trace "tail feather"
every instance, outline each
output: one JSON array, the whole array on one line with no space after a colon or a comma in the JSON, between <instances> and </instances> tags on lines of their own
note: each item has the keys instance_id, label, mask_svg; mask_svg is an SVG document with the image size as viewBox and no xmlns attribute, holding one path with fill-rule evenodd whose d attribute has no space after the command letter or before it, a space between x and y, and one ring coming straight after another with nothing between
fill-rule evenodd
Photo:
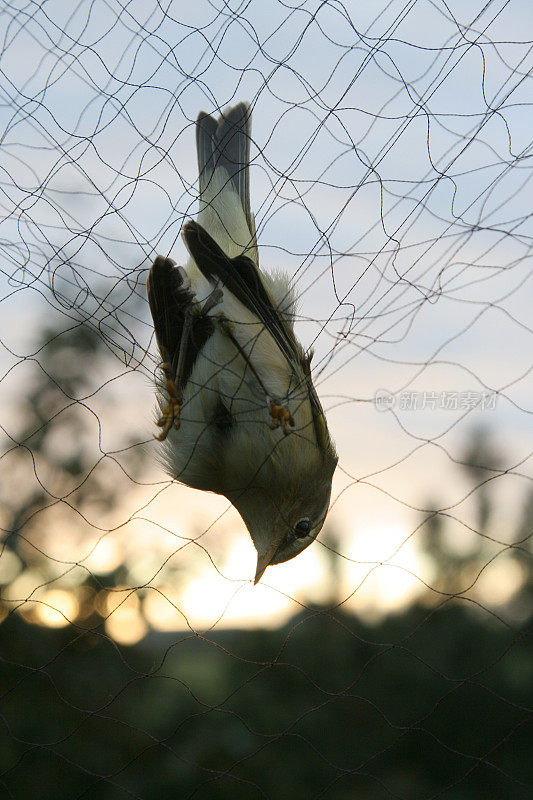
<instances>
[{"instance_id":1,"label":"tail feather","mask_svg":"<svg viewBox=\"0 0 533 800\"><path fill-rule=\"evenodd\" d=\"M203 112L199 114L196 124L196 138L199 174L201 209L205 203L211 205L221 218L221 222L225 224L224 216L227 209L221 196L228 186L238 195L250 235L246 253L257 261L255 222L250 206L249 179L249 160L251 129L251 111L248 103L240 103L222 112L218 120ZM216 231L212 231L216 238Z\"/></svg>"}]
</instances>

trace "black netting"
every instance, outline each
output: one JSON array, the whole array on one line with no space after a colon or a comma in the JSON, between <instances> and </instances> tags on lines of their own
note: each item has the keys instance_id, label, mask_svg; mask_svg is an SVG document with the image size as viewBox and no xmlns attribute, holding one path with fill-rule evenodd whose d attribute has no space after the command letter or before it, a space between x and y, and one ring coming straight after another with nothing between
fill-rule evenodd
<instances>
[{"instance_id":1,"label":"black netting","mask_svg":"<svg viewBox=\"0 0 533 800\"><path fill-rule=\"evenodd\" d=\"M53 798L268 798L524 800L530 796L532 655L528 629L532 613L531 369L530 364L532 12L528 3L516 1L355 3L211 2L194 4L99 1L16 2L3 5L1 54L0 421L3 440L0 462L0 795L19 800ZM201 109L214 114L241 100L250 101L253 114L250 179L262 269L288 271L299 296L296 330L305 348L314 348L313 375L339 454L330 513L317 542L292 561L269 569L254 588L254 550L243 523L227 501L171 482L157 462L153 382L159 360L144 289L156 253L186 259L179 231L199 206L193 123Z\"/></svg>"}]
</instances>

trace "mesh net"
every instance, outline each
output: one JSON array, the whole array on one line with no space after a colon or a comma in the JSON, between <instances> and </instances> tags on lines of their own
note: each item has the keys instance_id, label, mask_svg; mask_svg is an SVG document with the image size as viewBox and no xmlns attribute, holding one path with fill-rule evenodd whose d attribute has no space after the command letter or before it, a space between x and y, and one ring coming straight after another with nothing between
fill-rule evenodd
<instances>
[{"instance_id":1,"label":"mesh net","mask_svg":"<svg viewBox=\"0 0 533 800\"><path fill-rule=\"evenodd\" d=\"M531 793L531 551L530 416L531 130L532 11L525 2L393 2L376 4L221 2L198 4L97 1L29 3L6 3L1 22L2 229L0 372L2 448L0 494L0 786L8 798L359 798L526 799ZM262 269L287 271L299 297L296 331L304 346L314 348L313 375L340 456L328 519L318 541L292 562L268 570L259 586L253 587L254 550L239 516L227 501L171 482L157 462L153 381L158 360L145 292L147 272L156 253L186 258L179 230L199 205L193 124L200 109L215 114L242 99L253 106L250 180Z\"/></svg>"}]
</instances>

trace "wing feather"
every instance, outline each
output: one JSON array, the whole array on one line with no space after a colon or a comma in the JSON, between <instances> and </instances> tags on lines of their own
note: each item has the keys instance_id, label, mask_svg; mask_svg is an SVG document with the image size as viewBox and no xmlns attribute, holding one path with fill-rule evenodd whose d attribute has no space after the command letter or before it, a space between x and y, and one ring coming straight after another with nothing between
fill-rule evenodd
<instances>
[{"instance_id":1,"label":"wing feather","mask_svg":"<svg viewBox=\"0 0 533 800\"><path fill-rule=\"evenodd\" d=\"M151 268L147 283L147 290L150 309L152 315L157 343L163 361L170 364L171 377L176 380L176 371L183 330L185 312L190 311L196 301L190 287L190 283L184 270L176 266L171 259L158 256ZM213 320L207 315L194 313L188 342L186 343L185 356L180 377L180 388L184 389L195 365L198 356L204 345L216 329Z\"/></svg>"},{"instance_id":2,"label":"wing feather","mask_svg":"<svg viewBox=\"0 0 533 800\"><path fill-rule=\"evenodd\" d=\"M204 277L212 283L219 281L253 314L261 321L272 336L281 351L292 366L295 361L299 363L303 355L303 351L297 341L293 331L282 314L274 305L263 283L259 270L251 259L244 255L233 258L229 258L205 229L195 221L190 220L184 225L182 234L187 247Z\"/></svg>"}]
</instances>

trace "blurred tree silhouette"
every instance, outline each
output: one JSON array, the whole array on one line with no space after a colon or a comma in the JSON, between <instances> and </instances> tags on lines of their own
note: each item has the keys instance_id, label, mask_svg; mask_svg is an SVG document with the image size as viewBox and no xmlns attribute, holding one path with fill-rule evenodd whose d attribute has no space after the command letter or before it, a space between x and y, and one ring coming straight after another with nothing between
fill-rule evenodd
<instances>
[{"instance_id":1,"label":"blurred tree silhouette","mask_svg":"<svg viewBox=\"0 0 533 800\"><path fill-rule=\"evenodd\" d=\"M67 481L71 488L74 480L80 480L84 467L80 419L76 412L76 392L88 386L90 376L98 360L98 336L87 326L78 325L68 331L44 329L41 335L41 346L35 359L34 383L27 393L22 392L18 408L22 423L17 443L8 452L3 454L4 461L13 461L14 451L17 460L29 457L33 459L36 467L43 467L46 473L62 474L65 490ZM21 492L16 492L9 482L2 484L0 502L8 511L12 522L10 531L5 532L4 546L16 552L25 566L32 557L32 548L25 547L26 533L22 533L27 523L46 505L54 500L42 481L36 479ZM76 446L68 455L56 452L49 445L50 438L57 429Z\"/></svg>"},{"instance_id":2,"label":"blurred tree silhouette","mask_svg":"<svg viewBox=\"0 0 533 800\"><path fill-rule=\"evenodd\" d=\"M516 534L515 545L512 552L513 557L519 564L523 572L524 579L519 591L510 601L510 609L513 617L522 620L529 620L533 615L533 487L529 487L526 495L519 526Z\"/></svg>"},{"instance_id":3,"label":"blurred tree silhouette","mask_svg":"<svg viewBox=\"0 0 533 800\"><path fill-rule=\"evenodd\" d=\"M504 459L493 444L490 431L482 427L472 428L464 452L457 462L466 477L470 489L468 497L473 505L475 538L469 537L469 548L454 547L449 534L450 521L446 509L434 498L425 504L428 510L424 516L421 545L433 563L435 576L431 586L439 595L437 599L459 596L468 591L476 584L477 576L497 550L489 535L489 530L494 510L493 479L504 472ZM532 500L526 498L523 521L514 539L518 547L513 547L514 557L523 562L528 560L527 544L524 548L521 543L528 541L531 535Z\"/></svg>"},{"instance_id":4,"label":"blurred tree silhouette","mask_svg":"<svg viewBox=\"0 0 533 800\"><path fill-rule=\"evenodd\" d=\"M3 518L9 520L9 527L0 534L0 556L10 551L16 554L22 569L37 567L46 575L50 562L43 554L40 545L45 532L58 523L58 516L42 516L52 512L67 512L65 525L70 535L87 525L84 518L89 507L93 516L113 508L121 494L133 487L132 478L141 469L145 454L141 447L128 448L121 456L122 465L127 464L129 475L115 468L110 478L110 467L114 457L104 452L98 444L99 436L94 436L94 427L100 424L91 408L91 399L102 386L102 377L112 358L98 330L88 323L80 322L65 329L63 320L54 327L45 326L40 333L35 355L32 360L35 366L31 383L21 394L17 408L20 421L20 431L12 445L3 453L4 479L0 487L0 510ZM124 581L124 568L119 566L115 571L104 576L87 575L86 584L113 585ZM26 480L33 470L33 480Z\"/></svg>"},{"instance_id":5,"label":"blurred tree silhouette","mask_svg":"<svg viewBox=\"0 0 533 800\"><path fill-rule=\"evenodd\" d=\"M488 429L478 425L471 431L470 436L460 462L472 487L476 504L477 518L477 529L481 533L486 532L492 513L492 497L490 489L490 479L502 473L503 458L495 447Z\"/></svg>"}]
</instances>

